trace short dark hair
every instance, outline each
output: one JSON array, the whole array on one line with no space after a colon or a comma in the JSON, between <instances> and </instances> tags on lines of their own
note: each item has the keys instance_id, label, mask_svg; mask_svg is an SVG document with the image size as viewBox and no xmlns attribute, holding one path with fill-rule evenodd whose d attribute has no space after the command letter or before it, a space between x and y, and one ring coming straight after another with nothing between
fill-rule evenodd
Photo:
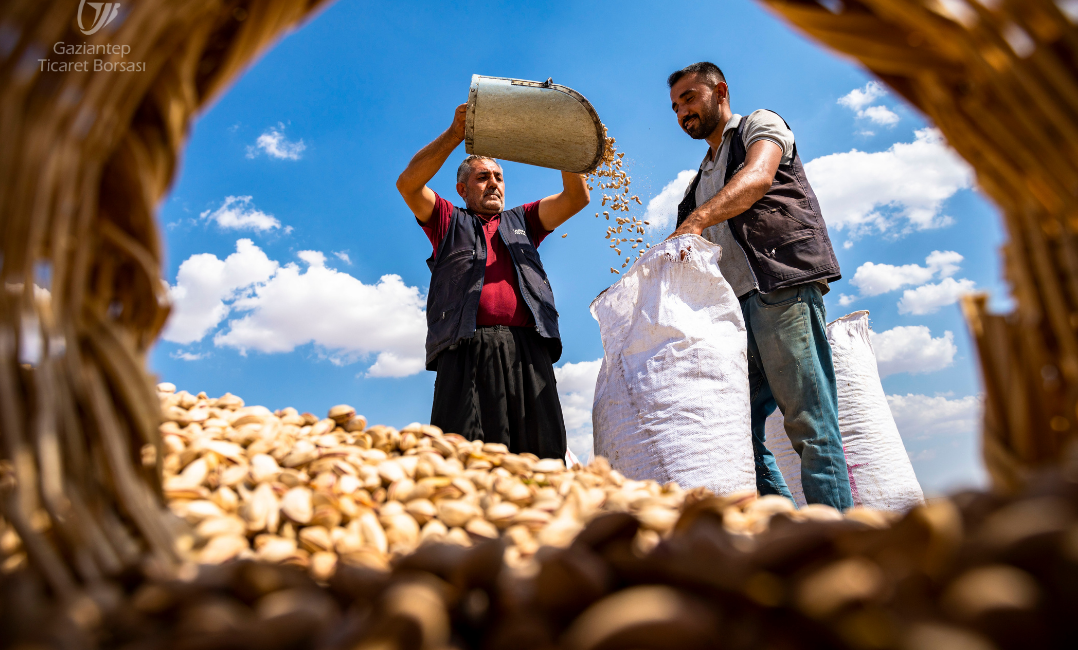
<instances>
[{"instance_id":1,"label":"short dark hair","mask_svg":"<svg viewBox=\"0 0 1078 650\"><path fill-rule=\"evenodd\" d=\"M715 64L707 61L694 63L670 74L667 81L668 87L672 88L680 79L687 75L695 75L700 77L710 85L713 86L721 82L726 82L725 76L720 68Z\"/></svg>"},{"instance_id":2,"label":"short dark hair","mask_svg":"<svg viewBox=\"0 0 1078 650\"><path fill-rule=\"evenodd\" d=\"M466 157L460 164L457 171L457 183L466 183L471 174L472 167L472 163L477 161L488 160L496 164L501 167L500 163L496 159L489 157L472 154Z\"/></svg>"}]
</instances>

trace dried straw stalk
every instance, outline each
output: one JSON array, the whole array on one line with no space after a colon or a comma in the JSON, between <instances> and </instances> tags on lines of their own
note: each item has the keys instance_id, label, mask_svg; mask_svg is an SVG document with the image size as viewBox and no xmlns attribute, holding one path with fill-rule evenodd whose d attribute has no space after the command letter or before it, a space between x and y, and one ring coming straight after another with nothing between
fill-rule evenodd
<instances>
[{"instance_id":1,"label":"dried straw stalk","mask_svg":"<svg viewBox=\"0 0 1078 650\"><path fill-rule=\"evenodd\" d=\"M75 0L8 0L0 5L0 190L0 486L0 514L14 526L30 554L30 560L59 598L70 601L87 586L135 566L166 575L178 560L161 495L158 401L144 360L170 309L161 275L161 251L154 209L170 184L194 113L214 98L276 36L308 15L321 0L133 0L123 3L123 15L89 38L78 31ZM145 72L41 72L39 59L80 60L93 57L56 55L51 48L58 43L125 44L132 48L125 61L145 61Z\"/></svg>"},{"instance_id":2,"label":"dried straw stalk","mask_svg":"<svg viewBox=\"0 0 1078 650\"><path fill-rule=\"evenodd\" d=\"M985 295L964 299L963 308L979 351L985 387L984 456L996 487L1015 490L1034 469L1056 464L1078 430L1078 180L1078 30L1051 0L1001 0L997 3L927 0L845 0L838 2L759 0L782 17L828 47L855 58L935 122L953 146L976 170L978 184L999 205L1010 240L1003 248L1005 271L1018 305L1014 313L1005 316L987 313Z\"/></svg>"}]
</instances>

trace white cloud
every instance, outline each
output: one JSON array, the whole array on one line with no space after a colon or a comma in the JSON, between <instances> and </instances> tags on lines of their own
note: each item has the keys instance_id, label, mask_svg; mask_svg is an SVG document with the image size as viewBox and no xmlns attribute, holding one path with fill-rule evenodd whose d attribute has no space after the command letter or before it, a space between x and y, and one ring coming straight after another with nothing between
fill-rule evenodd
<instances>
[{"instance_id":1,"label":"white cloud","mask_svg":"<svg viewBox=\"0 0 1078 650\"><path fill-rule=\"evenodd\" d=\"M980 419L981 399L977 396L949 399L944 396L931 396L915 394L888 395L887 400L901 435L908 440L920 439L939 434L967 434L976 430Z\"/></svg>"},{"instance_id":2,"label":"white cloud","mask_svg":"<svg viewBox=\"0 0 1078 650\"><path fill-rule=\"evenodd\" d=\"M886 331L872 334L872 343L881 377L898 373L922 374L937 371L952 365L957 349L952 331L945 331L943 337L933 338L927 326L900 326Z\"/></svg>"},{"instance_id":3,"label":"white cloud","mask_svg":"<svg viewBox=\"0 0 1078 650\"><path fill-rule=\"evenodd\" d=\"M650 222L650 229L661 232L666 231L672 231L676 223L677 217L677 206L683 200L686 190L696 174L696 170L684 170L679 172L676 178L664 186L660 193L649 201L646 208L644 219Z\"/></svg>"},{"instance_id":4,"label":"white cloud","mask_svg":"<svg viewBox=\"0 0 1078 650\"><path fill-rule=\"evenodd\" d=\"M207 210L199 214L201 218L216 222L220 228L239 230L247 229L261 232L279 228L281 225L279 220L253 207L251 196L228 196L220 207L215 210Z\"/></svg>"},{"instance_id":5,"label":"white cloud","mask_svg":"<svg viewBox=\"0 0 1078 650\"><path fill-rule=\"evenodd\" d=\"M306 147L302 139L296 142L289 141L284 134L284 123L278 123L277 127L271 127L257 138L255 145L247 147L247 158L253 158L259 155L260 151L265 153L269 156L277 159L298 160Z\"/></svg>"},{"instance_id":6,"label":"white cloud","mask_svg":"<svg viewBox=\"0 0 1078 650\"><path fill-rule=\"evenodd\" d=\"M267 281L277 270L278 264L270 259L250 239L239 239L236 244L236 252L221 260L209 253L193 255L182 263L178 271L176 285L170 288L173 310L162 337L168 341L181 344L188 344L201 339L228 315L230 308L225 303L234 299L238 291L255 283Z\"/></svg>"},{"instance_id":7,"label":"white cloud","mask_svg":"<svg viewBox=\"0 0 1078 650\"><path fill-rule=\"evenodd\" d=\"M860 297L870 297L890 292L909 285L922 285L905 291L898 304L900 314L924 315L936 312L942 307L955 303L961 295L975 290L975 283L967 279L955 279L951 277L959 271L963 256L953 251L934 251L927 256L925 266L910 264L900 266L867 262L858 267L850 283L860 291L859 296L840 295L839 304L845 308ZM940 283L926 284L934 278L941 278Z\"/></svg>"},{"instance_id":8,"label":"white cloud","mask_svg":"<svg viewBox=\"0 0 1078 650\"><path fill-rule=\"evenodd\" d=\"M886 91L881 84L875 81L869 81L863 89L855 89L838 100L838 104L842 105L853 110L858 111L873 103L877 99L885 95Z\"/></svg>"},{"instance_id":9,"label":"white cloud","mask_svg":"<svg viewBox=\"0 0 1078 650\"><path fill-rule=\"evenodd\" d=\"M569 446L582 462L588 462L593 450L592 425L592 410L596 381L602 362L601 358L596 360L574 363L566 363L554 369L564 418Z\"/></svg>"},{"instance_id":10,"label":"white cloud","mask_svg":"<svg viewBox=\"0 0 1078 650\"><path fill-rule=\"evenodd\" d=\"M858 117L863 117L868 119L872 122L879 125L891 127L897 124L900 120L899 116L884 106L872 106L858 113Z\"/></svg>"},{"instance_id":11,"label":"white cloud","mask_svg":"<svg viewBox=\"0 0 1078 650\"><path fill-rule=\"evenodd\" d=\"M176 286L171 289L174 311L163 338L183 345L203 339L233 312L246 312L243 316L229 321L213 338L216 346L271 353L289 352L308 343L338 366L375 356L374 362L365 374L372 377L399 377L418 373L424 369L425 301L418 288L405 285L398 275L386 275L370 286L351 276L326 267L326 255L318 251L302 251L296 254L303 264L291 263L282 266L247 239L237 241L237 252L222 261L211 254L194 255L180 265Z\"/></svg>"},{"instance_id":12,"label":"white cloud","mask_svg":"<svg viewBox=\"0 0 1078 650\"><path fill-rule=\"evenodd\" d=\"M178 350L169 355L171 358L188 361L193 361L202 359L210 356L209 353L194 353Z\"/></svg>"},{"instance_id":13,"label":"white cloud","mask_svg":"<svg viewBox=\"0 0 1078 650\"><path fill-rule=\"evenodd\" d=\"M959 264L964 258L959 253L952 251L933 251L926 259L926 266L911 264L899 266L867 262L858 267L850 283L857 287L862 297L874 296L896 290L904 286L923 284L936 277L944 278L954 275L959 269Z\"/></svg>"},{"instance_id":14,"label":"white cloud","mask_svg":"<svg viewBox=\"0 0 1078 650\"><path fill-rule=\"evenodd\" d=\"M859 267L850 283L859 289L860 296L865 297L873 296L892 291L906 285L923 283L931 279L933 275L932 270L914 264L899 266L866 262Z\"/></svg>"},{"instance_id":15,"label":"white cloud","mask_svg":"<svg viewBox=\"0 0 1078 650\"><path fill-rule=\"evenodd\" d=\"M345 251L337 251L332 254L336 257L342 261L346 264L351 265L350 255Z\"/></svg>"},{"instance_id":16,"label":"white cloud","mask_svg":"<svg viewBox=\"0 0 1078 650\"><path fill-rule=\"evenodd\" d=\"M886 92L882 85L872 80L862 89L855 89L838 100L838 104L842 105L855 111L858 119L866 119L878 125L892 127L900 121L900 116L884 106L869 106L876 100L884 96ZM863 130L858 133L867 136L876 135L871 131Z\"/></svg>"},{"instance_id":17,"label":"white cloud","mask_svg":"<svg viewBox=\"0 0 1078 650\"><path fill-rule=\"evenodd\" d=\"M398 275L384 275L376 284L368 285L349 275L326 267L324 254L317 251L302 251L296 255L308 266L305 271L296 263L284 264L270 279L254 285L248 293L231 304L234 310L248 312L244 317L230 321L213 339L216 346L272 353L289 352L310 342L337 364L352 363L376 354L375 363L367 370L367 377L400 377L418 373L424 369L426 328L424 298L416 287L407 286Z\"/></svg>"},{"instance_id":18,"label":"white cloud","mask_svg":"<svg viewBox=\"0 0 1078 650\"><path fill-rule=\"evenodd\" d=\"M923 315L933 313L945 306L953 304L963 295L973 292L976 284L971 280L965 279L956 280L949 277L936 284L928 284L905 291L898 304L900 314Z\"/></svg>"},{"instance_id":19,"label":"white cloud","mask_svg":"<svg viewBox=\"0 0 1078 650\"><path fill-rule=\"evenodd\" d=\"M318 251L308 250L297 252L297 257L311 266L321 267L325 265L326 258L324 254Z\"/></svg>"},{"instance_id":20,"label":"white cloud","mask_svg":"<svg viewBox=\"0 0 1078 650\"><path fill-rule=\"evenodd\" d=\"M926 259L926 265L938 273L940 278L953 276L960 268L960 263L964 258L962 255L954 251L933 251Z\"/></svg>"},{"instance_id":21,"label":"white cloud","mask_svg":"<svg viewBox=\"0 0 1078 650\"><path fill-rule=\"evenodd\" d=\"M391 351L383 351L378 354L375 362L366 372L367 377L403 377L413 375L425 369L425 359L421 356L405 354L401 355ZM343 362L334 358L330 359L337 365L341 365Z\"/></svg>"},{"instance_id":22,"label":"white cloud","mask_svg":"<svg viewBox=\"0 0 1078 650\"><path fill-rule=\"evenodd\" d=\"M848 229L852 239L874 232L902 235L909 231L943 227L954 221L942 213L943 203L958 191L972 186L972 173L969 166L946 143L937 129L916 130L914 142L895 144L885 151L872 153L855 150L816 158L805 165L807 175L820 201L824 217L829 226L837 230Z\"/></svg>"}]
</instances>

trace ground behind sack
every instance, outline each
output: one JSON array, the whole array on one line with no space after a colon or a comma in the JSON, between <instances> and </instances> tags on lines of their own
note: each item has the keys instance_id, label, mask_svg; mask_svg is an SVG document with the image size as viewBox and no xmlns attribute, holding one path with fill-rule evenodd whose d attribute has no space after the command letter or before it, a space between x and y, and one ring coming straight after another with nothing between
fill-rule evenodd
<instances>
[{"instance_id":1,"label":"ground behind sack","mask_svg":"<svg viewBox=\"0 0 1078 650\"><path fill-rule=\"evenodd\" d=\"M605 354L597 381L593 410L594 452L609 459L613 467L634 480L652 479L662 483L674 481L686 489L702 485L720 494L755 489L755 473L749 426L746 333L739 301L717 267L721 248L695 235L685 235L654 246L617 282L592 302L591 310L600 327Z\"/></svg>"}]
</instances>

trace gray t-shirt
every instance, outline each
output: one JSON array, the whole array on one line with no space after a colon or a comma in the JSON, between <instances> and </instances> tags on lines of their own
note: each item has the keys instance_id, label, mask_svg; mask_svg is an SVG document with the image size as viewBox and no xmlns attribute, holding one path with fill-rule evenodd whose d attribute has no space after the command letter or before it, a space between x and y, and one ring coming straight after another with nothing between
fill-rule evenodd
<instances>
[{"instance_id":1,"label":"gray t-shirt","mask_svg":"<svg viewBox=\"0 0 1078 650\"><path fill-rule=\"evenodd\" d=\"M742 135L746 150L758 140L769 140L783 149L780 164L790 164L794 155L794 135L779 115L767 110L758 110L745 117L734 114L724 127L722 144L717 156L710 160L706 154L700 170L700 179L696 191L696 202L699 207L720 191L724 186L731 139L736 133L742 119L748 120ZM704 238L722 247L720 270L739 298L759 287L748 262L745 252L732 236L728 223L724 222L703 230Z\"/></svg>"}]
</instances>

